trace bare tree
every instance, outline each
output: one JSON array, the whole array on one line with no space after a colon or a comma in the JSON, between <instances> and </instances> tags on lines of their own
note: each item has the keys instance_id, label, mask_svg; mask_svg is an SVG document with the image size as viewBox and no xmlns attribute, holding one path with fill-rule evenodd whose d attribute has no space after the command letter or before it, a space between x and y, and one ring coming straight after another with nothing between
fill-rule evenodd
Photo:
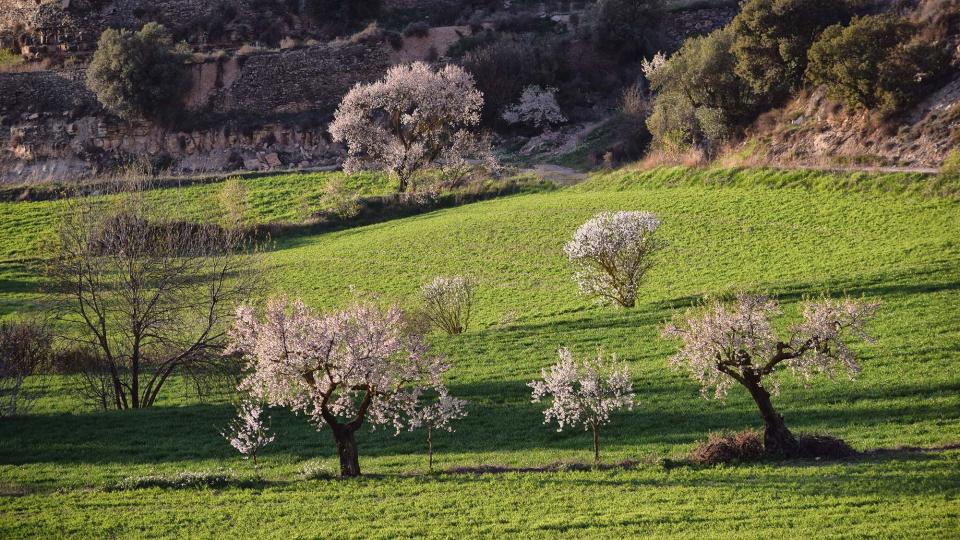
<instances>
[{"instance_id":1,"label":"bare tree","mask_svg":"<svg viewBox=\"0 0 960 540\"><path fill-rule=\"evenodd\" d=\"M0 417L10 416L26 411L30 404L32 396L23 392L23 385L27 377L35 374L51 357L51 334L46 322L28 320L16 322L0 321Z\"/></svg>"},{"instance_id":2,"label":"bare tree","mask_svg":"<svg viewBox=\"0 0 960 540\"><path fill-rule=\"evenodd\" d=\"M259 280L255 265L256 245L237 228L226 229L215 225L177 222L150 204L142 184L112 197L75 197L69 201L54 248L56 253L47 266L47 275L58 300L58 318L77 331L71 336L96 352L99 366L108 376L110 405L118 409L135 409L153 406L165 383L176 373L194 378L223 368L225 360L221 353L227 324L236 305L250 296Z\"/></svg>"}]
</instances>

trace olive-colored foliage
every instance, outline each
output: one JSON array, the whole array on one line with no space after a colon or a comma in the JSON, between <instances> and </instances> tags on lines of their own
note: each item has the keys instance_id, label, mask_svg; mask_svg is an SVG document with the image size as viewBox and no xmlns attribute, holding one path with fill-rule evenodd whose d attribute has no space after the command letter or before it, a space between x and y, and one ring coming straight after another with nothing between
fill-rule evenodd
<instances>
[{"instance_id":1,"label":"olive-colored foliage","mask_svg":"<svg viewBox=\"0 0 960 540\"><path fill-rule=\"evenodd\" d=\"M802 83L807 61L807 51L820 33L828 26L849 20L851 13L850 7L845 0L748 0L732 23L734 35L733 52L737 59L736 72L750 85L754 92L773 102L783 97Z\"/></svg>"},{"instance_id":2,"label":"olive-colored foliage","mask_svg":"<svg viewBox=\"0 0 960 540\"><path fill-rule=\"evenodd\" d=\"M145 118L157 118L176 106L189 84L183 56L174 50L171 34L161 24L149 23L137 32L121 29L106 29L101 36L95 53L87 71L86 84L107 109L126 119Z\"/></svg>"},{"instance_id":3,"label":"olive-colored foliage","mask_svg":"<svg viewBox=\"0 0 960 540\"><path fill-rule=\"evenodd\" d=\"M758 99L747 84L735 72L736 59L732 51L734 36L731 27L715 31L707 36L688 39L682 48L661 66L648 73L651 89L657 93L647 124L656 144L663 148L678 150L693 145L712 153L727 136L733 127L751 118Z\"/></svg>"},{"instance_id":4,"label":"olive-colored foliage","mask_svg":"<svg viewBox=\"0 0 960 540\"><path fill-rule=\"evenodd\" d=\"M593 38L598 48L604 51L615 54L624 59L653 55L657 50L657 30L663 19L664 8L662 0L600 0L594 8L592 24Z\"/></svg>"},{"instance_id":5,"label":"olive-colored foliage","mask_svg":"<svg viewBox=\"0 0 960 540\"><path fill-rule=\"evenodd\" d=\"M894 113L913 103L938 81L948 64L948 57L943 48L916 40L918 28L908 20L890 15L880 15L857 18L848 26L834 25L825 30L818 41L810 49L807 76L813 83L826 85L831 95L850 106L877 109L885 113Z\"/></svg>"}]
</instances>

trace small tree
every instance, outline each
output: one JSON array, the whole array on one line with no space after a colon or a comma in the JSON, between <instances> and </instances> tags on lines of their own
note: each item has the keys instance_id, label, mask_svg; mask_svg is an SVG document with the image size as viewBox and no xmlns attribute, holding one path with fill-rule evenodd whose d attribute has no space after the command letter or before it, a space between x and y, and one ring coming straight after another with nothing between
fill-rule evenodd
<instances>
[{"instance_id":1,"label":"small tree","mask_svg":"<svg viewBox=\"0 0 960 540\"><path fill-rule=\"evenodd\" d=\"M482 147L465 144L466 140L477 141L470 130L479 124L483 97L475 87L473 78L458 66L449 65L435 71L425 62L391 67L383 80L369 84L357 84L343 99L329 128L334 140L346 143L348 156L343 168L349 173L367 169L385 170L397 177L400 192L406 191L414 175L436 163L457 160L465 153L482 152Z\"/></svg>"},{"instance_id":2,"label":"small tree","mask_svg":"<svg viewBox=\"0 0 960 540\"><path fill-rule=\"evenodd\" d=\"M818 372L832 378L839 372L845 372L852 378L861 371L856 356L845 340L850 335L872 342L865 330L866 323L877 311L879 303L828 299L803 302L803 321L792 327L787 338L780 338L773 326L773 318L781 313L778 302L766 296L739 294L731 306L715 300L699 310L689 311L666 326L663 331L664 337L682 339L682 348L671 360L671 366L687 369L701 384L704 398L712 388L715 399L724 399L733 383L739 383L747 389L758 407L765 425L764 444L767 453L787 457L799 457L801 452L798 442L772 404L769 396L779 393L778 373L787 367L807 382Z\"/></svg>"},{"instance_id":3,"label":"small tree","mask_svg":"<svg viewBox=\"0 0 960 540\"><path fill-rule=\"evenodd\" d=\"M641 64L652 89L657 95L647 124L656 144L662 148L681 150L692 145L712 154L735 126L751 118L758 100L749 87L735 72L736 59L731 50L734 35L728 27L705 36L688 39L680 50L668 59L658 55L651 61Z\"/></svg>"},{"instance_id":4,"label":"small tree","mask_svg":"<svg viewBox=\"0 0 960 540\"><path fill-rule=\"evenodd\" d=\"M251 307L240 307L231 334L231 352L242 353L248 364L249 374L241 384L241 389L273 406L283 406L310 416L319 429L329 425L336 442L342 477L360 476L359 459L355 434L364 423L392 426L398 432L405 427L419 425L422 404L419 398L426 390L442 396L448 393L440 378L450 367L442 358L430 355L428 347L419 336L408 334L402 312L396 306L383 311L369 304L357 304L345 310L325 315L315 315L298 300L292 303L281 297L269 301L262 322Z\"/></svg>"},{"instance_id":5,"label":"small tree","mask_svg":"<svg viewBox=\"0 0 960 540\"><path fill-rule=\"evenodd\" d=\"M577 363L569 349L562 347L559 351L560 361L551 367L549 372L545 369L541 370L543 381L533 381L527 385L532 388L532 401L537 404L548 397L552 397L553 403L544 413L545 423L556 422L560 432L566 427L580 427L593 432L594 467L599 466L599 429L610 422L610 414L621 409L632 410L635 398L629 370L626 364L618 364L615 355L605 359L602 351L598 351L596 359Z\"/></svg>"},{"instance_id":6,"label":"small tree","mask_svg":"<svg viewBox=\"0 0 960 540\"><path fill-rule=\"evenodd\" d=\"M630 212L600 213L579 227L570 242L566 244L564 250L570 261L577 269L575 276L582 293L596 297L602 302L614 302L624 307L634 307L639 286L652 264L652 255L664 246L655 234L660 225L659 219L650 212Z\"/></svg>"},{"instance_id":7,"label":"small tree","mask_svg":"<svg viewBox=\"0 0 960 540\"><path fill-rule=\"evenodd\" d=\"M539 130L545 129L557 124L561 124L567 121L556 100L557 89L552 87L543 88L536 85L532 85L525 88L518 102L504 111L502 118L509 124L524 124Z\"/></svg>"},{"instance_id":8,"label":"small tree","mask_svg":"<svg viewBox=\"0 0 960 540\"><path fill-rule=\"evenodd\" d=\"M0 321L0 417L12 416L26 411L30 404L30 397L22 391L22 387L27 378L33 375L48 362L51 356L52 335L46 323L34 321L22 321L16 322Z\"/></svg>"},{"instance_id":9,"label":"small tree","mask_svg":"<svg viewBox=\"0 0 960 540\"><path fill-rule=\"evenodd\" d=\"M252 459L255 470L258 470L257 455L260 450L275 440L275 436L270 433L269 427L264 424L262 416L264 411L262 405L248 401L243 401L238 408L237 415L221 434L245 459Z\"/></svg>"},{"instance_id":10,"label":"small tree","mask_svg":"<svg viewBox=\"0 0 960 540\"><path fill-rule=\"evenodd\" d=\"M247 299L259 288L255 246L238 231L211 224L184 223L173 220L166 209L154 207L140 185L131 191L119 193L112 201L89 197L70 198L46 268L59 316L71 331L70 338L80 341L96 357L97 373L90 380L99 382L101 373L110 380L104 400L118 409L136 409L152 406L172 374L190 377L201 392L201 382L235 367L220 354L230 314L238 303Z\"/></svg>"},{"instance_id":11,"label":"small tree","mask_svg":"<svg viewBox=\"0 0 960 540\"><path fill-rule=\"evenodd\" d=\"M433 456L433 431L438 430L454 431L451 422L465 417L467 413L465 409L466 401L451 396L444 390L432 402L419 408L411 420L410 429L425 427L427 431L428 461L428 468L432 472Z\"/></svg>"},{"instance_id":12,"label":"small tree","mask_svg":"<svg viewBox=\"0 0 960 540\"><path fill-rule=\"evenodd\" d=\"M450 277L438 276L421 288L424 314L433 326L451 335L463 333L468 328L472 309L475 288L475 284L471 279L464 276L454 276Z\"/></svg>"},{"instance_id":13,"label":"small tree","mask_svg":"<svg viewBox=\"0 0 960 540\"><path fill-rule=\"evenodd\" d=\"M175 51L170 33L161 24L149 23L137 32L121 29L108 29L103 32L87 71L86 84L106 108L126 119L156 117L178 102L189 84L183 56Z\"/></svg>"}]
</instances>

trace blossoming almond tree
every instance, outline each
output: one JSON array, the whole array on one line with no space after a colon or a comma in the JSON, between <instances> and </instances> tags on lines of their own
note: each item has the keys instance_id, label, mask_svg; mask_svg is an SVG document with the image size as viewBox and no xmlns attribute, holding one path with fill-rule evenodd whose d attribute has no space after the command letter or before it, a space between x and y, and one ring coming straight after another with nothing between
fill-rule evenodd
<instances>
[{"instance_id":1,"label":"blossoming almond tree","mask_svg":"<svg viewBox=\"0 0 960 540\"><path fill-rule=\"evenodd\" d=\"M433 457L433 430L445 430L453 433L452 421L465 417L467 413L465 409L466 401L450 396L445 389L441 389L441 393L431 402L419 408L414 415L410 423L410 430L422 427L427 428L428 464L429 470L432 471Z\"/></svg>"},{"instance_id":2,"label":"blossoming almond tree","mask_svg":"<svg viewBox=\"0 0 960 540\"><path fill-rule=\"evenodd\" d=\"M256 469L257 463L257 455L260 450L275 440L275 435L271 434L269 428L263 423L263 407L257 403L245 401L238 408L238 415L221 434L230 444L234 448L243 455L244 459L251 458Z\"/></svg>"},{"instance_id":3,"label":"blossoming almond tree","mask_svg":"<svg viewBox=\"0 0 960 540\"><path fill-rule=\"evenodd\" d=\"M348 172L371 169L388 171L399 179L399 192L406 191L413 175L435 163L462 164L466 155L474 154L485 162L491 162L492 154L487 146L470 131L479 124L483 98L482 93L477 90L472 76L456 65L447 65L435 71L426 63L416 62L409 65L399 65L388 70L384 79L368 84L357 84L343 99L328 129L335 141L346 143L348 156L343 168Z\"/></svg>"},{"instance_id":4,"label":"blossoming almond tree","mask_svg":"<svg viewBox=\"0 0 960 540\"><path fill-rule=\"evenodd\" d=\"M533 381L527 385L532 388L532 402L538 403L550 396L553 400L551 406L544 411L545 423L556 422L560 431L569 426L592 430L593 436L594 466L599 465L599 428L609 423L611 413L620 409L632 410L635 398L629 370L626 364L618 364L615 355L607 359L599 350L596 358L577 363L568 348L560 348L558 363L541 371L543 381Z\"/></svg>"},{"instance_id":5,"label":"blossoming almond tree","mask_svg":"<svg viewBox=\"0 0 960 540\"><path fill-rule=\"evenodd\" d=\"M318 427L329 426L336 441L342 476L358 476L360 472L355 433L364 424L391 426L397 431L420 422L420 394L429 389L443 396L448 392L440 378L450 367L441 357L430 355L428 347L419 336L407 334L403 313L396 306L383 310L369 304L359 303L345 310L323 315L313 313L299 300L291 302L282 297L269 301L262 321L258 319L253 309L247 305L238 309L236 321L230 333L231 344L228 352L241 352L250 372L239 388L272 405L289 407L296 412L309 415Z\"/></svg>"},{"instance_id":6,"label":"blossoming almond tree","mask_svg":"<svg viewBox=\"0 0 960 540\"><path fill-rule=\"evenodd\" d=\"M711 389L716 399L723 399L732 385L737 382L748 390L759 409L765 425L764 444L766 452L785 457L799 457L801 452L798 442L772 404L770 396L779 392L778 374L787 367L806 382L819 372L830 378L845 372L852 380L860 371L860 367L846 340L849 335L873 343L865 328L866 322L878 311L879 303L844 299L824 299L804 302L802 306L803 320L792 327L786 337L780 337L773 327L773 318L782 312L776 300L762 295L739 294L732 304L715 301L698 310L689 311L664 327L663 337L682 339L682 349L670 360L673 367L686 368L702 385L702 394L707 398Z\"/></svg>"},{"instance_id":7,"label":"blossoming almond tree","mask_svg":"<svg viewBox=\"0 0 960 540\"><path fill-rule=\"evenodd\" d=\"M509 124L525 124L537 129L544 129L556 124L561 124L567 121L556 100L557 89L552 87L543 88L537 85L532 85L525 88L518 102L505 110L501 117Z\"/></svg>"},{"instance_id":8,"label":"blossoming almond tree","mask_svg":"<svg viewBox=\"0 0 960 540\"><path fill-rule=\"evenodd\" d=\"M565 253L577 269L575 276L582 294L594 296L606 303L615 302L624 307L631 307L635 305L639 285L652 264L651 256L665 245L655 235L661 222L653 213L636 211L628 212L622 211L617 213L605 212L598 214L577 229L572 240L564 248Z\"/></svg>"}]
</instances>

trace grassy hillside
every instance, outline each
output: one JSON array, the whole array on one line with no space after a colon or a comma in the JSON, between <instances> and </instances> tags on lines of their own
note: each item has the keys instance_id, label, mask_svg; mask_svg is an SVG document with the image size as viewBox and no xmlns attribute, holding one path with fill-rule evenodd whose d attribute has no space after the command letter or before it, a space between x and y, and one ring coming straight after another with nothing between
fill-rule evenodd
<instances>
[{"instance_id":1,"label":"grassy hillside","mask_svg":"<svg viewBox=\"0 0 960 540\"><path fill-rule=\"evenodd\" d=\"M947 183L929 191L931 179L758 171L618 171L554 193L516 196L335 233L281 237L268 258L275 286L321 309L349 302L351 286L403 304L413 303L419 285L438 273L470 273L479 279L477 323L466 335L432 340L455 364L449 380L452 393L469 401L470 416L434 442L440 469L495 464L521 468L589 458L589 435L579 431L559 433L542 424L542 406L529 403L528 383L564 344L583 356L602 346L631 364L641 405L632 413L618 415L600 439L604 461L638 460L631 470L420 475L426 464L423 433L360 433L362 480L306 481L297 476L305 460L336 466L331 434L314 432L305 420L275 410L273 425L280 437L262 456L264 483L213 490L106 490L127 476L229 468L248 478L251 471L216 433L233 413L228 403L197 403L172 385L160 407L140 413L95 413L83 408L71 395L65 377L44 377L45 393L33 414L0 422L0 536L217 536L234 533L258 537L411 537L460 535L558 537L815 535L950 537L960 526L960 451L882 454L849 463L764 464L710 469L664 467L662 458L680 456L707 433L760 425L752 401L735 390L726 403L702 400L692 379L665 366L674 346L657 338L660 323L704 294L746 287L779 293L791 320L803 295L846 293L879 298L884 306L872 327L878 345L860 348L864 372L857 381L819 381L809 389L788 377L776 402L794 431L834 433L860 449L906 445L936 446L960 441L960 232L960 206ZM642 209L660 214L668 247L659 257L634 310L598 307L578 295L560 250L577 225L599 210ZM13 232L1 247L7 269L0 277L0 310L23 311L38 281L20 261L36 233L16 223L49 223L51 213L39 203L12 203L0 212L0 229Z\"/></svg>"}]
</instances>

